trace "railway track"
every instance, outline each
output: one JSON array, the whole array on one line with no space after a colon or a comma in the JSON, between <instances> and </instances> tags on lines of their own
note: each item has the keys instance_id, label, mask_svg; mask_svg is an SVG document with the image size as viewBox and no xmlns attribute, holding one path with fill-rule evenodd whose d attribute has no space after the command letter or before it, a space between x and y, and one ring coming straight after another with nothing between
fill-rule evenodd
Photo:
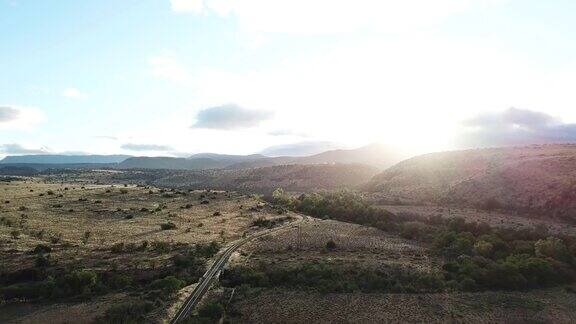
<instances>
[{"instance_id":1,"label":"railway track","mask_svg":"<svg viewBox=\"0 0 576 324\"><path fill-rule=\"evenodd\" d=\"M288 228L292 228L297 226L307 218L301 215L297 215L301 218L295 222L288 223L276 228L267 230L236 241L224 250L201 278L197 286L184 303L170 322L172 324L180 322L190 316L195 307L209 289L212 282L220 273L228 261L230 257L238 248L247 243L256 239Z\"/></svg>"}]
</instances>

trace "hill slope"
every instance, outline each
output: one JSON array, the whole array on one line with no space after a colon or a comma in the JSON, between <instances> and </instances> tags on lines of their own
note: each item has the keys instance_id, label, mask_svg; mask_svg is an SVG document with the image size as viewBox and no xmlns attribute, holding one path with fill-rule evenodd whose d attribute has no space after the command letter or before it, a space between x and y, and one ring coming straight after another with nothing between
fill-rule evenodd
<instances>
[{"instance_id":1,"label":"hill slope","mask_svg":"<svg viewBox=\"0 0 576 324\"><path fill-rule=\"evenodd\" d=\"M402 156L397 152L382 145L376 144L373 144L355 149L347 149L331 150L310 156L298 157L283 156L261 159L235 164L227 167L231 169L241 169L279 165L298 164L308 165L315 164L363 164L382 169L390 166L402 160Z\"/></svg>"},{"instance_id":2,"label":"hill slope","mask_svg":"<svg viewBox=\"0 0 576 324\"><path fill-rule=\"evenodd\" d=\"M399 153L389 148L379 144L372 144L360 148L347 150L333 150L306 157L298 158L298 164L311 164L334 163L344 163L342 164L359 163L364 164L383 169L389 167L398 162L403 158Z\"/></svg>"},{"instance_id":3,"label":"hill slope","mask_svg":"<svg viewBox=\"0 0 576 324\"><path fill-rule=\"evenodd\" d=\"M352 164L335 164L333 165L287 165L237 170L214 170L180 171L154 170L132 174L121 174L117 176L123 180L132 180L142 179L145 183L158 186L187 188L208 188L238 190L263 193L269 193L280 187L290 191L305 192L326 189L335 189L354 188L364 184L379 171L369 166Z\"/></svg>"},{"instance_id":4,"label":"hill slope","mask_svg":"<svg viewBox=\"0 0 576 324\"><path fill-rule=\"evenodd\" d=\"M194 170L211 169L222 168L230 164L229 162L204 157L194 158L153 157L132 157L117 165L119 169L158 169L181 170Z\"/></svg>"},{"instance_id":5,"label":"hill slope","mask_svg":"<svg viewBox=\"0 0 576 324\"><path fill-rule=\"evenodd\" d=\"M527 211L576 220L576 144L549 145L509 148L499 148L435 153L419 156L403 161L374 177L366 186L367 190L389 198L397 198L424 203L434 203L451 202L459 205L489 208L502 208L519 211Z\"/></svg>"}]
</instances>

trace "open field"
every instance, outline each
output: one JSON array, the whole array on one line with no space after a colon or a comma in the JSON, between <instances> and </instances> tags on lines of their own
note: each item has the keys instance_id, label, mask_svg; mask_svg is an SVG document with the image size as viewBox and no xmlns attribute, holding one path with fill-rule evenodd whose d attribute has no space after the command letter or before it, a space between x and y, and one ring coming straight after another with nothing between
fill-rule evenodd
<instances>
[{"instance_id":1,"label":"open field","mask_svg":"<svg viewBox=\"0 0 576 324\"><path fill-rule=\"evenodd\" d=\"M244 264L257 264L261 262L281 265L281 262L299 262L315 260L325 260L349 266L375 269L393 265L398 266L414 266L427 269L438 267L438 260L428 254L425 248L415 243L370 227L330 220L322 220L314 218L308 218L300 227L300 231L296 229L261 238L255 242L251 242L241 249L248 257L243 259ZM336 246L334 250L328 251L325 244L332 240Z\"/></svg>"},{"instance_id":2,"label":"open field","mask_svg":"<svg viewBox=\"0 0 576 324\"><path fill-rule=\"evenodd\" d=\"M258 230L253 224L256 219L286 218L255 198L233 192L215 191L169 191L151 187L76 183L55 183L33 178L0 183L0 290L10 285L45 282L48 274L64 278L75 271L89 271L97 274L97 284L90 287L89 292L79 291L76 297L63 297L32 303L21 300L5 300L6 304L0 307L0 322L18 321L29 316L49 316L54 323L69 317L82 308L82 317L73 316L81 322L89 322L104 312L112 299L120 293L130 292L122 298L122 302L145 298L154 298L145 287L152 285L154 281L172 274L187 284L193 283L204 268L199 264L195 272L179 266L177 262L193 262L179 257L197 253L208 255L215 252L197 252L196 245L222 245ZM154 321L161 320L166 305L159 305L172 299L171 293L156 302L156 308L147 318ZM122 285L110 284L111 278L118 278L130 282ZM203 260L202 256L190 260Z\"/></svg>"},{"instance_id":3,"label":"open field","mask_svg":"<svg viewBox=\"0 0 576 324\"><path fill-rule=\"evenodd\" d=\"M354 293L334 293L326 294L279 290L266 290L262 292L255 292L246 299L236 302L235 306L242 315L238 322L251 323L301 323L305 322L320 323L381 323L385 322L442 323L452 322L463 323L574 323L576 319L576 294L567 292L561 289L552 289L526 293L510 292L458 293L448 294L376 294Z\"/></svg>"}]
</instances>

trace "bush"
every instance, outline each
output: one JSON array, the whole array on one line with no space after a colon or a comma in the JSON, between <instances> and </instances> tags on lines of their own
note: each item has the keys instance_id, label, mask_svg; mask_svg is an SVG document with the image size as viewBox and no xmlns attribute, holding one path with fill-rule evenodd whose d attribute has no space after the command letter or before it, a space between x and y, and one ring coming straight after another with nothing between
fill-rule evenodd
<instances>
[{"instance_id":1,"label":"bush","mask_svg":"<svg viewBox=\"0 0 576 324\"><path fill-rule=\"evenodd\" d=\"M49 246L44 244L38 244L31 252L31 253L36 254L50 253L52 250L53 249Z\"/></svg>"},{"instance_id":2,"label":"bush","mask_svg":"<svg viewBox=\"0 0 576 324\"><path fill-rule=\"evenodd\" d=\"M335 242L333 240L329 240L326 244L326 249L330 251L334 251L336 248L337 247Z\"/></svg>"},{"instance_id":3,"label":"bush","mask_svg":"<svg viewBox=\"0 0 576 324\"><path fill-rule=\"evenodd\" d=\"M343 267L325 262L307 262L303 264L287 268L277 268L261 267L256 269L242 266L234 267L223 273L222 285L235 287L245 285L260 287L283 287L294 289L314 290L322 293L339 292L353 292L357 291L368 292L407 292L411 293L420 292L436 292L444 290L444 284L442 278L439 274L427 273L400 268L391 268L384 271L380 270L375 271L363 269L348 270Z\"/></svg>"},{"instance_id":4,"label":"bush","mask_svg":"<svg viewBox=\"0 0 576 324\"><path fill-rule=\"evenodd\" d=\"M94 271L86 270L77 270L69 274L64 277L63 283L69 291L73 294L89 293L95 287L97 280L97 276Z\"/></svg>"},{"instance_id":5,"label":"bush","mask_svg":"<svg viewBox=\"0 0 576 324\"><path fill-rule=\"evenodd\" d=\"M56 234L52 236L51 236L50 240L52 244L56 244L60 242L62 237L62 235L63 234L59 233L57 234Z\"/></svg>"},{"instance_id":6,"label":"bush","mask_svg":"<svg viewBox=\"0 0 576 324\"><path fill-rule=\"evenodd\" d=\"M220 250L220 246L217 242L213 241L211 243L205 244L200 243L195 245L195 254L201 257L208 258L209 258L215 255Z\"/></svg>"},{"instance_id":7,"label":"bush","mask_svg":"<svg viewBox=\"0 0 576 324\"><path fill-rule=\"evenodd\" d=\"M125 244L122 242L118 242L120 243L115 243L111 248L111 252L114 253L123 253L124 251Z\"/></svg>"},{"instance_id":8,"label":"bush","mask_svg":"<svg viewBox=\"0 0 576 324\"><path fill-rule=\"evenodd\" d=\"M214 320L218 320L223 316L224 312L224 308L220 303L214 302L209 302L201 307L198 311L198 315L203 318L208 318Z\"/></svg>"},{"instance_id":9,"label":"bush","mask_svg":"<svg viewBox=\"0 0 576 324\"><path fill-rule=\"evenodd\" d=\"M102 317L98 318L96 322L103 323L113 323L117 324L132 323L140 323L145 321L145 315L153 310L155 308L151 302L142 302L128 303L114 306L108 309Z\"/></svg>"},{"instance_id":10,"label":"bush","mask_svg":"<svg viewBox=\"0 0 576 324\"><path fill-rule=\"evenodd\" d=\"M46 255L40 255L35 258L35 266L39 268L47 267L51 265L50 259L49 255L45 256Z\"/></svg>"},{"instance_id":11,"label":"bush","mask_svg":"<svg viewBox=\"0 0 576 324\"><path fill-rule=\"evenodd\" d=\"M168 242L155 241L151 243L153 249L157 252L162 253L167 253L171 251L170 243Z\"/></svg>"},{"instance_id":12,"label":"bush","mask_svg":"<svg viewBox=\"0 0 576 324\"><path fill-rule=\"evenodd\" d=\"M132 285L133 281L132 278L126 275L114 273L110 273L105 279L106 286L107 286L113 289L123 289Z\"/></svg>"},{"instance_id":13,"label":"bush","mask_svg":"<svg viewBox=\"0 0 576 324\"><path fill-rule=\"evenodd\" d=\"M19 230L15 229L10 232L10 233L13 239L18 239L20 237L21 233Z\"/></svg>"},{"instance_id":14,"label":"bush","mask_svg":"<svg viewBox=\"0 0 576 324\"><path fill-rule=\"evenodd\" d=\"M171 222L167 222L160 225L161 229L164 230L175 230L177 228L176 224L175 224Z\"/></svg>"},{"instance_id":15,"label":"bush","mask_svg":"<svg viewBox=\"0 0 576 324\"><path fill-rule=\"evenodd\" d=\"M566 246L561 239L553 237L549 237L544 240L538 240L534 246L536 256L555 258L556 260L569 263L573 261L573 258L570 254Z\"/></svg>"},{"instance_id":16,"label":"bush","mask_svg":"<svg viewBox=\"0 0 576 324\"><path fill-rule=\"evenodd\" d=\"M492 243L483 240L479 240L474 246L474 251L478 254L484 257L491 257L493 253L494 247Z\"/></svg>"},{"instance_id":17,"label":"bush","mask_svg":"<svg viewBox=\"0 0 576 324\"><path fill-rule=\"evenodd\" d=\"M412 239L422 238L428 234L429 232L426 225L423 223L416 221L412 222L410 222L404 223L401 227L400 234L403 238Z\"/></svg>"},{"instance_id":18,"label":"bush","mask_svg":"<svg viewBox=\"0 0 576 324\"><path fill-rule=\"evenodd\" d=\"M180 289L185 286L185 282L176 278L177 277L171 276L167 276L167 277L153 281L150 285L150 288L158 290L161 290L166 293L172 293Z\"/></svg>"},{"instance_id":19,"label":"bush","mask_svg":"<svg viewBox=\"0 0 576 324\"><path fill-rule=\"evenodd\" d=\"M91 236L91 232L89 231L85 231L82 237L82 243L86 245L88 243Z\"/></svg>"}]
</instances>

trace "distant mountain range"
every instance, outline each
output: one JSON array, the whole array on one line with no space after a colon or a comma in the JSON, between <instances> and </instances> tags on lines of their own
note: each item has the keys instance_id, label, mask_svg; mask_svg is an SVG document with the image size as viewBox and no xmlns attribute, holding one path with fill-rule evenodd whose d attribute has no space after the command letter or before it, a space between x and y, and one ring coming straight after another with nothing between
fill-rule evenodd
<instances>
[{"instance_id":1,"label":"distant mountain range","mask_svg":"<svg viewBox=\"0 0 576 324\"><path fill-rule=\"evenodd\" d=\"M126 155L58 155L38 154L36 155L8 156L1 160L0 159L0 164L22 164L26 163L41 164L78 164L119 163L132 156Z\"/></svg>"},{"instance_id":2,"label":"distant mountain range","mask_svg":"<svg viewBox=\"0 0 576 324\"><path fill-rule=\"evenodd\" d=\"M289 156L271 157L258 154L250 155L224 155L209 153L196 154L186 158L156 157L132 157L127 159L119 164L117 168L126 169L162 169L185 170L222 169L231 169L233 170L275 166L280 165L289 165L300 164L304 165L315 164L363 164L382 169L388 167L401 160L403 157L381 145L375 144L356 149L344 150L332 150L310 156L298 157Z\"/></svg>"},{"instance_id":3,"label":"distant mountain range","mask_svg":"<svg viewBox=\"0 0 576 324\"><path fill-rule=\"evenodd\" d=\"M36 155L9 156L0 161L0 166L26 166L41 170L49 168L80 168L84 165L90 165L90 167L99 167L126 169L156 169L179 170L203 170L216 169L237 170L284 165L339 164L362 164L379 169L384 169L400 161L403 157L393 150L377 144L373 144L356 149L346 150L342 149L325 151L325 152L308 156L289 156L269 157L261 154L243 155L231 155L211 153L194 154L187 158L165 157L136 157L125 155Z\"/></svg>"}]
</instances>

